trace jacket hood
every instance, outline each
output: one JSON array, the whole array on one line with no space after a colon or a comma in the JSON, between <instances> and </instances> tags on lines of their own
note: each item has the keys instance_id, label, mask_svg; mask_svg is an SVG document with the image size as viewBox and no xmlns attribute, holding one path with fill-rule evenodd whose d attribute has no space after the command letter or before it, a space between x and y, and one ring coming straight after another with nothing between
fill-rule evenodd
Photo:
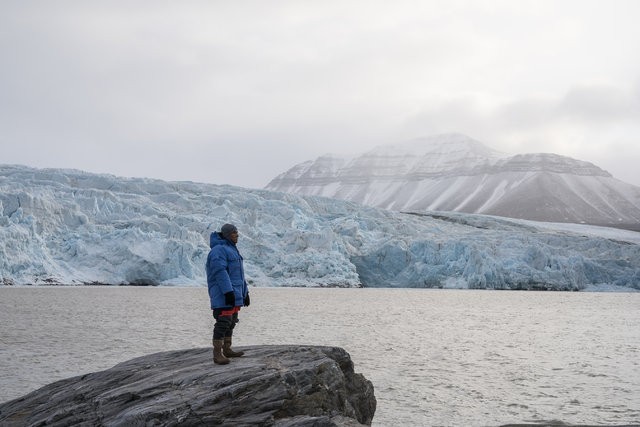
<instances>
[{"instance_id":1,"label":"jacket hood","mask_svg":"<svg viewBox=\"0 0 640 427\"><path fill-rule=\"evenodd\" d=\"M210 236L210 248L214 248L213 247L218 245L227 243L233 246L235 246L235 244L227 239L223 238L220 232L212 232Z\"/></svg>"}]
</instances>

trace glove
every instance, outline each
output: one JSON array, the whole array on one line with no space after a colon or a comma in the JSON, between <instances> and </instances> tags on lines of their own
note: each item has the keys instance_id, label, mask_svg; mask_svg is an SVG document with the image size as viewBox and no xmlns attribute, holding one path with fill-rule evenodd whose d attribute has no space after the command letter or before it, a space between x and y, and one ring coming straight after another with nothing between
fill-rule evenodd
<instances>
[{"instance_id":1,"label":"glove","mask_svg":"<svg viewBox=\"0 0 640 427\"><path fill-rule=\"evenodd\" d=\"M235 295L233 291L231 291L224 294L225 300L225 305L228 306L234 307L235 305Z\"/></svg>"},{"instance_id":2,"label":"glove","mask_svg":"<svg viewBox=\"0 0 640 427\"><path fill-rule=\"evenodd\" d=\"M244 306L248 307L250 304L250 298L248 293L245 297L243 302Z\"/></svg>"}]
</instances>

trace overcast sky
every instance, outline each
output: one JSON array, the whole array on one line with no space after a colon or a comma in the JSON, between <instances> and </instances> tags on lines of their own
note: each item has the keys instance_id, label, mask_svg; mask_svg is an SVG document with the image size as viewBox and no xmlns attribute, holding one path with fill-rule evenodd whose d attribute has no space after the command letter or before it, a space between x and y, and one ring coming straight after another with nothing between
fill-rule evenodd
<instances>
[{"instance_id":1,"label":"overcast sky","mask_svg":"<svg viewBox=\"0 0 640 427\"><path fill-rule=\"evenodd\" d=\"M259 188L293 165L329 152L348 155L363 152L376 146L446 132L464 133L491 147L509 153L552 152L595 163L623 181L640 184L640 1L537 0L471 1L349 1L63 1L0 1L0 163L76 169L117 175L228 184Z\"/></svg>"}]
</instances>

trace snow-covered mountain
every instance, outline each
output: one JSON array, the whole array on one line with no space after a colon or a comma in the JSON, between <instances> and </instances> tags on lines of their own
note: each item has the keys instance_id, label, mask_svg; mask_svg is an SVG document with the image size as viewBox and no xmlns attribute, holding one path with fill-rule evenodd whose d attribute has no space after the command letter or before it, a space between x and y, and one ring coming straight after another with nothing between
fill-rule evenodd
<instances>
[{"instance_id":1,"label":"snow-covered mountain","mask_svg":"<svg viewBox=\"0 0 640 427\"><path fill-rule=\"evenodd\" d=\"M446 134L411 141L406 143L382 146L350 160L327 156L297 165L274 179L267 185L266 189L302 195L320 195L398 211L451 211L484 214L541 221L582 223L621 227L640 230L640 188L613 178L609 173L590 163L554 154L528 154L509 156L492 150L479 142L460 134Z\"/></svg>"},{"instance_id":2,"label":"snow-covered mountain","mask_svg":"<svg viewBox=\"0 0 640 427\"><path fill-rule=\"evenodd\" d=\"M640 289L640 233L601 227L541 223L456 213L404 214L333 199L196 183L124 178L73 171L0 165L0 284L136 284L205 286L204 262L208 253L208 235L227 221L236 224L241 232L239 247L245 258L248 278L254 286L447 287L538 289Z\"/></svg>"}]
</instances>

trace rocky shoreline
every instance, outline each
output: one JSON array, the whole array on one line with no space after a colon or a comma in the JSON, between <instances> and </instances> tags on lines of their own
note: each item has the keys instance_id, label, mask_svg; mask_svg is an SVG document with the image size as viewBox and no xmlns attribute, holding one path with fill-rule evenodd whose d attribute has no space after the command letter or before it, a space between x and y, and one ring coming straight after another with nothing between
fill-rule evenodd
<instances>
[{"instance_id":1,"label":"rocky shoreline","mask_svg":"<svg viewBox=\"0 0 640 427\"><path fill-rule=\"evenodd\" d=\"M131 426L154 425L172 426L209 425L232 426L349 426L370 425L376 409L376 401L372 383L360 374L355 373L349 354L342 348L334 347L278 345L237 347L245 352L245 356L233 359L229 365L213 365L210 347L157 353L126 361L106 370L62 380L45 386L20 398L0 404L0 426L47 425L52 426L85 425Z\"/></svg>"}]
</instances>

